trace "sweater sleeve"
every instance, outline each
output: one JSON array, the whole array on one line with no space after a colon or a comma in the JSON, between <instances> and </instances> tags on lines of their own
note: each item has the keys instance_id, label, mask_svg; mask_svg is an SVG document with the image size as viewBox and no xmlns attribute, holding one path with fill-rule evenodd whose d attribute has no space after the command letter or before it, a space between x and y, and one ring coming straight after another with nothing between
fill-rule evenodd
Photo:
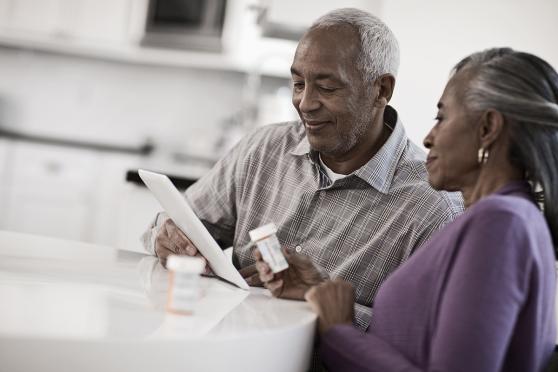
<instances>
[{"instance_id":1,"label":"sweater sleeve","mask_svg":"<svg viewBox=\"0 0 558 372\"><path fill-rule=\"evenodd\" d=\"M499 210L485 210L473 216L457 239L457 248L442 288L436 314L432 314L434 332L429 345L427 366L417 366L404 355L372 332L364 333L351 326L336 326L324 335L320 349L323 359L329 369L335 371L389 371L484 372L501 370L516 319L528 292L528 272L532 258L527 254L530 241L524 219L511 212Z\"/></svg>"}]
</instances>

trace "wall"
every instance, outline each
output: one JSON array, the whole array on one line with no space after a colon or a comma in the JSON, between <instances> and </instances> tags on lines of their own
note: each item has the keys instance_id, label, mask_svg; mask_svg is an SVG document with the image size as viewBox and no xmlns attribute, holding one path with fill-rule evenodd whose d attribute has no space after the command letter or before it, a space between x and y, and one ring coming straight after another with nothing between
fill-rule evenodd
<instances>
[{"instance_id":1,"label":"wall","mask_svg":"<svg viewBox=\"0 0 558 372\"><path fill-rule=\"evenodd\" d=\"M461 59L470 53L494 46L507 46L536 54L548 61L554 68L558 68L558 23L556 19L558 12L558 1L552 0L483 0L454 1L442 0L417 1L413 0L386 0L384 4L383 19L395 33L399 41L401 50L401 66L394 96L392 102L402 117L409 135L415 142L420 143L434 122L436 111L436 105L444 87L451 68Z\"/></svg>"},{"instance_id":2,"label":"wall","mask_svg":"<svg viewBox=\"0 0 558 372\"><path fill-rule=\"evenodd\" d=\"M243 107L245 98L243 91L246 75L242 73L211 70L138 65L12 49L0 48L0 124L22 131L38 134L124 145L139 144L149 138L161 148L202 155L211 155L214 150L214 143L222 130L222 126ZM271 94L281 86L288 86L288 80L264 78L260 92L262 96Z\"/></svg>"}]
</instances>

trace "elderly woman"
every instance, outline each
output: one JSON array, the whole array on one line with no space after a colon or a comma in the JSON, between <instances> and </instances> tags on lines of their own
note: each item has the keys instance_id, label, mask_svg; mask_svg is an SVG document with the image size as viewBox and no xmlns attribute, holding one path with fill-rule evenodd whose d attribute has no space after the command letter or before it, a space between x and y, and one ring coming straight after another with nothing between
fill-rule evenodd
<instances>
[{"instance_id":1,"label":"elderly woman","mask_svg":"<svg viewBox=\"0 0 558 372\"><path fill-rule=\"evenodd\" d=\"M552 352L556 340L554 308L555 282L555 257L553 249L558 243L558 74L548 63L533 55L506 49L493 49L471 55L457 64L439 102L436 123L423 143L430 150L427 160L430 184L437 190L462 191L468 207L465 213L434 235L414 256L391 275L378 292L370 328L364 334L352 325L354 289L344 281L323 281L310 261L298 255L287 255L292 266L285 272L274 276L260 257L257 265L261 280L277 296L295 298L304 296L319 316L320 352L323 360L330 371L476 371L541 371Z\"/></svg>"}]
</instances>

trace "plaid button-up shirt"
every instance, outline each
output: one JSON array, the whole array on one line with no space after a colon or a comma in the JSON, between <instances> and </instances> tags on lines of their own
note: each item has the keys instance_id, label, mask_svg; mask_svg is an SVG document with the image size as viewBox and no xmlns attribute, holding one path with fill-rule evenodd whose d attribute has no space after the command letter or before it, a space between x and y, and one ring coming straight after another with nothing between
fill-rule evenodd
<instances>
[{"instance_id":1,"label":"plaid button-up shirt","mask_svg":"<svg viewBox=\"0 0 558 372\"><path fill-rule=\"evenodd\" d=\"M333 278L338 277L353 283L355 287L355 323L362 328L368 327L374 296L384 279L405 260L438 229L463 210L461 195L438 192L429 187L424 161L424 152L408 140L394 110L389 106L384 117L392 119L393 132L378 153L366 164L347 177L331 182L325 171L320 165L318 154L310 149L302 122L290 122L262 127L244 139L208 173L186 191L186 197L196 213L223 247L234 245L234 260L242 267L255 263L250 250L244 247L249 241L249 231L272 221L278 228L277 235L282 245L307 255ZM151 242L149 231L143 241Z\"/></svg>"}]
</instances>

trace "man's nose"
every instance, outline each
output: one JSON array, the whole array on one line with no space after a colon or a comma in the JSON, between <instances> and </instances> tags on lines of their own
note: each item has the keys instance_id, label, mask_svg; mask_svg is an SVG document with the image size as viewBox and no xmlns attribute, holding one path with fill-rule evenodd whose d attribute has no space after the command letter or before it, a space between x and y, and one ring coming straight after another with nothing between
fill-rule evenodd
<instances>
[{"instance_id":1,"label":"man's nose","mask_svg":"<svg viewBox=\"0 0 558 372\"><path fill-rule=\"evenodd\" d=\"M300 101L299 106L300 111L305 112L309 112L317 110L321 104L318 96L316 90L309 87L306 87L302 93L301 92L301 97Z\"/></svg>"}]
</instances>

